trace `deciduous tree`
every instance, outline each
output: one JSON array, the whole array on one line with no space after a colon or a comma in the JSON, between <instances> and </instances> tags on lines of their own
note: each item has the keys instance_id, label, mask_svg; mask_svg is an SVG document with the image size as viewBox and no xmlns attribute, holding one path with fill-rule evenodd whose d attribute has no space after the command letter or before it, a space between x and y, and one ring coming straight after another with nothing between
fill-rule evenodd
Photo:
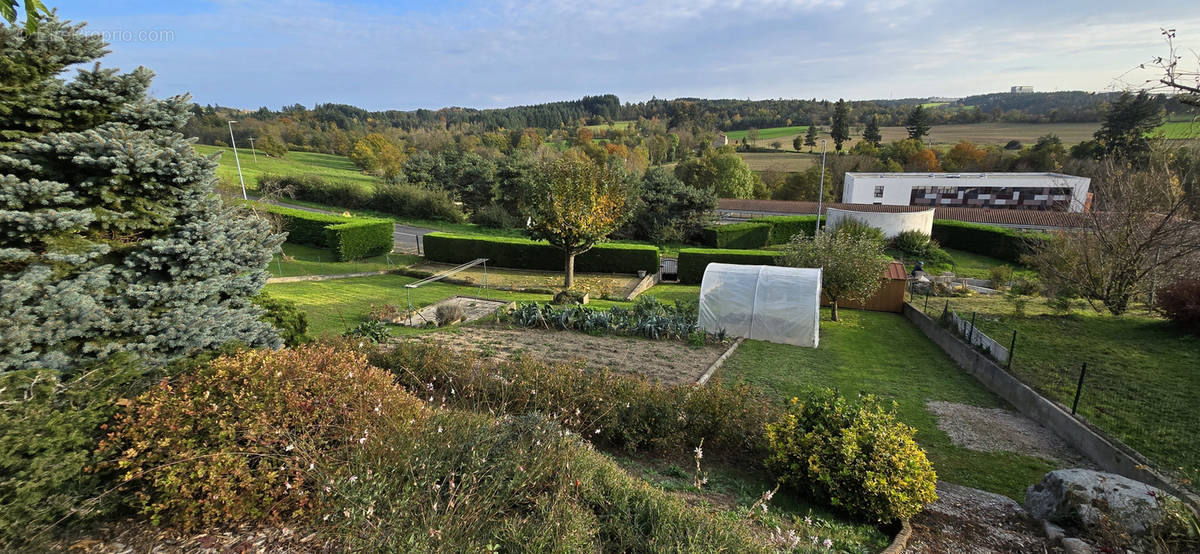
<instances>
[{"instance_id":1,"label":"deciduous tree","mask_svg":"<svg viewBox=\"0 0 1200 554\"><path fill-rule=\"evenodd\" d=\"M707 149L701 156L676 165L675 176L688 185L712 191L720 198L752 198L757 178L743 159L729 146L718 149Z\"/></svg>"},{"instance_id":2,"label":"deciduous tree","mask_svg":"<svg viewBox=\"0 0 1200 554\"><path fill-rule=\"evenodd\" d=\"M866 302L878 289L889 262L881 243L868 237L845 233L820 232L814 237L796 235L785 247L778 259L780 264L792 267L822 269L822 294L831 301L831 319L838 322L838 303L842 301L857 301Z\"/></svg>"},{"instance_id":3,"label":"deciduous tree","mask_svg":"<svg viewBox=\"0 0 1200 554\"><path fill-rule=\"evenodd\" d=\"M564 256L564 287L569 288L573 285L575 256L591 249L619 227L629 215L628 205L631 190L620 172L579 157L563 157L556 161L544 163L537 174L530 199L531 223L527 231L532 238L545 240L562 251Z\"/></svg>"}]
</instances>

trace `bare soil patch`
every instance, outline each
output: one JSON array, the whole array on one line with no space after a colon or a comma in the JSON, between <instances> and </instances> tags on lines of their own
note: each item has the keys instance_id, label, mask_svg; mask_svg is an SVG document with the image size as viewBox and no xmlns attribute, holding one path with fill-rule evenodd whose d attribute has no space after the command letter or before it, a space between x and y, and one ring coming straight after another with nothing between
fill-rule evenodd
<instances>
[{"instance_id":1,"label":"bare soil patch","mask_svg":"<svg viewBox=\"0 0 1200 554\"><path fill-rule=\"evenodd\" d=\"M473 350L488 358L502 360L521 354L556 362L582 362L587 367L595 369L606 368L614 372L640 375L667 384L693 383L724 351L727 346L715 345L695 347L676 341L658 341L633 337L607 336L593 336L577 332L518 328L494 325L473 325L460 327L453 332L437 332L410 338L406 340L437 341L457 350Z\"/></svg>"},{"instance_id":2,"label":"bare soil patch","mask_svg":"<svg viewBox=\"0 0 1200 554\"><path fill-rule=\"evenodd\" d=\"M914 532L904 552L925 554L960 553L969 554L1062 552L1056 546L1051 544L1042 532L1040 526L1013 500L1004 496L944 482L937 482L938 499L910 521Z\"/></svg>"},{"instance_id":3,"label":"bare soil patch","mask_svg":"<svg viewBox=\"0 0 1200 554\"><path fill-rule=\"evenodd\" d=\"M947 402L933 401L927 403L928 409L938 416L938 427L948 435L953 443L969 449L988 452L1003 451L1029 455L1060 464L1064 467L1095 467L1092 463L1049 430L1037 423L1012 411L999 408L987 408Z\"/></svg>"}]
</instances>

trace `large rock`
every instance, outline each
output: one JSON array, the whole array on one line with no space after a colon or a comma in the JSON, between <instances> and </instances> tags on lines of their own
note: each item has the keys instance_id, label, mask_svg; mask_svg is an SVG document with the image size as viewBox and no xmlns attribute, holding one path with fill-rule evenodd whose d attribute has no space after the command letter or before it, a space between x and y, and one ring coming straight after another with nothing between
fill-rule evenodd
<instances>
[{"instance_id":1,"label":"large rock","mask_svg":"<svg viewBox=\"0 0 1200 554\"><path fill-rule=\"evenodd\" d=\"M1164 517L1163 502L1172 496L1160 489L1119 475L1083 469L1066 469L1053 471L1045 475L1040 482L1027 488L1024 506L1033 517L1050 521L1063 526L1089 532L1100 531L1103 520L1108 519L1108 524L1135 536L1145 535Z\"/></svg>"}]
</instances>

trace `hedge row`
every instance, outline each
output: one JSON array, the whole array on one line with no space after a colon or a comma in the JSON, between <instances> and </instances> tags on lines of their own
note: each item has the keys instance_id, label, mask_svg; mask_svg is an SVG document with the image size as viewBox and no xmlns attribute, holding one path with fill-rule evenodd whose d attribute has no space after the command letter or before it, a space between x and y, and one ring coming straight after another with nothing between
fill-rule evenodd
<instances>
[{"instance_id":1,"label":"hedge row","mask_svg":"<svg viewBox=\"0 0 1200 554\"><path fill-rule=\"evenodd\" d=\"M681 283L695 284L700 283L707 265L714 262L753 265L776 265L775 259L779 252L756 250L715 249L701 248L687 248L679 250L678 263L678 278Z\"/></svg>"},{"instance_id":2,"label":"hedge row","mask_svg":"<svg viewBox=\"0 0 1200 554\"><path fill-rule=\"evenodd\" d=\"M932 228L932 236L942 247L966 251L1014 263L1021 264L1021 255L1030 253L1037 244L1048 239L1049 235L1043 232L1025 231L1003 227L950 220L934 220Z\"/></svg>"},{"instance_id":3,"label":"hedge row","mask_svg":"<svg viewBox=\"0 0 1200 554\"><path fill-rule=\"evenodd\" d=\"M740 223L716 225L702 229L703 243L708 246L716 248L758 248L766 245L771 231L771 225L763 223L747 223Z\"/></svg>"},{"instance_id":4,"label":"hedge row","mask_svg":"<svg viewBox=\"0 0 1200 554\"><path fill-rule=\"evenodd\" d=\"M266 210L284 218L289 242L333 249L341 262L379 255L392 251L394 236L394 224L388 220L365 218L349 218L336 215L311 212L271 205L266 205Z\"/></svg>"},{"instance_id":5,"label":"hedge row","mask_svg":"<svg viewBox=\"0 0 1200 554\"><path fill-rule=\"evenodd\" d=\"M814 215L801 215L797 216L767 216L751 219L749 223L765 223L770 225L771 229L767 245L785 244L790 241L792 237L798 234L813 236L818 217ZM825 217L821 217L822 223Z\"/></svg>"},{"instance_id":6,"label":"hedge row","mask_svg":"<svg viewBox=\"0 0 1200 554\"><path fill-rule=\"evenodd\" d=\"M759 248L770 245L784 244L790 241L792 237L798 234L809 236L814 234L817 215L801 215L799 216L768 216L751 219L747 222L712 226L702 229L703 245L713 248L748 249Z\"/></svg>"},{"instance_id":7,"label":"hedge row","mask_svg":"<svg viewBox=\"0 0 1200 554\"><path fill-rule=\"evenodd\" d=\"M525 239L466 235L438 232L424 235L424 249L426 258L431 261L450 263L463 263L479 258L488 258L491 265L511 268L549 270L563 270L564 259L561 251L545 242ZM659 250L649 245L608 244L598 245L575 258L575 271L606 273L635 273L640 270L655 274L659 267Z\"/></svg>"}]
</instances>

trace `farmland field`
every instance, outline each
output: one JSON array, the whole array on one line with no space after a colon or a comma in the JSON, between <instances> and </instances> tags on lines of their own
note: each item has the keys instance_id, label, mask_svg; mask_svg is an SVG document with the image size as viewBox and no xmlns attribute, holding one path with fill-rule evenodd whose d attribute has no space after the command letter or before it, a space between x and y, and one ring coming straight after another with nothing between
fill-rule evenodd
<instances>
[{"instance_id":1,"label":"farmland field","mask_svg":"<svg viewBox=\"0 0 1200 554\"><path fill-rule=\"evenodd\" d=\"M819 151L815 154L799 153L789 150L777 152L738 152L752 171L764 171L771 170L787 172L800 172L815 164L820 164L820 156Z\"/></svg>"},{"instance_id":2,"label":"farmland field","mask_svg":"<svg viewBox=\"0 0 1200 554\"><path fill-rule=\"evenodd\" d=\"M1165 137L1169 139L1196 139L1200 138L1200 120L1195 121L1170 121L1165 123L1154 131L1157 132L1162 132Z\"/></svg>"},{"instance_id":3,"label":"farmland field","mask_svg":"<svg viewBox=\"0 0 1200 554\"><path fill-rule=\"evenodd\" d=\"M294 151L288 152L283 159L270 158L256 148L252 156L251 149L239 147L238 151L243 175L247 189L256 191L258 177L265 173L273 173L283 175L314 175L330 180L352 182L368 185L373 185L380 182L379 178L364 174L346 157L328 154ZM196 144L194 148L199 154L207 156L217 152L222 152L216 175L226 185L238 186L238 173L232 148L201 145Z\"/></svg>"},{"instance_id":4,"label":"farmland field","mask_svg":"<svg viewBox=\"0 0 1200 554\"><path fill-rule=\"evenodd\" d=\"M808 126L790 126L786 127L781 127L761 129L758 132L758 142L787 137L787 146L790 147L791 139L797 135L802 135L807 132ZM738 130L725 132L730 141L739 141L743 138L748 138L749 130Z\"/></svg>"}]
</instances>

